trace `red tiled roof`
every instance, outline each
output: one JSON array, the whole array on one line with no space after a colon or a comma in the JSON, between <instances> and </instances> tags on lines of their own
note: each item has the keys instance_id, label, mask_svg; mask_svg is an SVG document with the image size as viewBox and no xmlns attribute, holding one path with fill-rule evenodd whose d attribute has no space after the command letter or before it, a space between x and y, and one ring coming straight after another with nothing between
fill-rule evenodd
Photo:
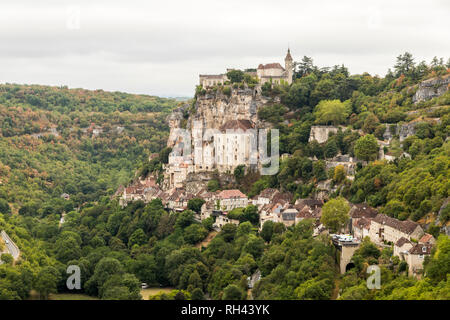
<instances>
[{"instance_id":1,"label":"red tiled roof","mask_svg":"<svg viewBox=\"0 0 450 320\"><path fill-rule=\"evenodd\" d=\"M247 196L237 189L233 189L231 190L224 190L219 193L218 197L222 199L237 198L247 198Z\"/></svg>"},{"instance_id":2,"label":"red tiled roof","mask_svg":"<svg viewBox=\"0 0 450 320\"><path fill-rule=\"evenodd\" d=\"M286 70L278 63L270 63L268 64L264 64L266 65L260 64L258 67L258 69L279 69Z\"/></svg>"},{"instance_id":3,"label":"red tiled roof","mask_svg":"<svg viewBox=\"0 0 450 320\"><path fill-rule=\"evenodd\" d=\"M433 236L431 234L425 233L419 241L419 243L426 243L430 242L433 238Z\"/></svg>"}]
</instances>

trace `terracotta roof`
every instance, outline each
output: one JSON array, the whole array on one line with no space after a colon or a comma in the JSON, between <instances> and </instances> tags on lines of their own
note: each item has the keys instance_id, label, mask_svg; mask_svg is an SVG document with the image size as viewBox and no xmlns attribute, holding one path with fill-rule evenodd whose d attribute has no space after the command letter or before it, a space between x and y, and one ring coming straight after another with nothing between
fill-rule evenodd
<instances>
[{"instance_id":1,"label":"terracotta roof","mask_svg":"<svg viewBox=\"0 0 450 320\"><path fill-rule=\"evenodd\" d=\"M403 232L407 234L410 234L420 225L416 223L411 221L401 221L383 214L378 214L373 220L373 221L383 225L387 225L393 228Z\"/></svg>"},{"instance_id":2,"label":"terracotta roof","mask_svg":"<svg viewBox=\"0 0 450 320\"><path fill-rule=\"evenodd\" d=\"M430 234L426 233L425 233L419 241L419 243L428 243L435 238Z\"/></svg>"},{"instance_id":3,"label":"terracotta roof","mask_svg":"<svg viewBox=\"0 0 450 320\"><path fill-rule=\"evenodd\" d=\"M424 244L418 243L409 250L409 253L412 254L427 255L431 254L432 245L430 244Z\"/></svg>"},{"instance_id":4,"label":"terracotta roof","mask_svg":"<svg viewBox=\"0 0 450 320\"><path fill-rule=\"evenodd\" d=\"M271 63L267 64L264 64L266 65L260 64L258 67L258 69L280 69L284 70L284 68L278 63Z\"/></svg>"},{"instance_id":5,"label":"terracotta roof","mask_svg":"<svg viewBox=\"0 0 450 320\"><path fill-rule=\"evenodd\" d=\"M363 203L359 204L354 204L351 209L349 213L352 218L374 218L377 216L378 212L377 210L372 207L371 207L366 203Z\"/></svg>"},{"instance_id":6,"label":"terracotta roof","mask_svg":"<svg viewBox=\"0 0 450 320\"><path fill-rule=\"evenodd\" d=\"M402 237L394 244L398 247L402 247L402 246L407 243L411 243L407 238L403 237Z\"/></svg>"},{"instance_id":7,"label":"terracotta roof","mask_svg":"<svg viewBox=\"0 0 450 320\"><path fill-rule=\"evenodd\" d=\"M224 190L219 193L218 197L222 199L237 198L247 198L247 196L237 189L233 189L231 190Z\"/></svg>"},{"instance_id":8,"label":"terracotta roof","mask_svg":"<svg viewBox=\"0 0 450 320\"><path fill-rule=\"evenodd\" d=\"M220 128L220 130L235 129L241 129L245 131L246 130L254 128L254 124L249 120L245 119L240 119L238 120L230 120L223 124Z\"/></svg>"}]
</instances>

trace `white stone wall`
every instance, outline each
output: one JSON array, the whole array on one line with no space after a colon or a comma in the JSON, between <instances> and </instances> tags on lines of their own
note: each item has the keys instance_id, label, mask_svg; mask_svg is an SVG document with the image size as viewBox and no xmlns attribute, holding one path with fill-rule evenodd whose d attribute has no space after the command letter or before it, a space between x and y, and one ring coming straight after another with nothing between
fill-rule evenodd
<instances>
[{"instance_id":1,"label":"white stone wall","mask_svg":"<svg viewBox=\"0 0 450 320\"><path fill-rule=\"evenodd\" d=\"M246 198L230 198L226 199L221 199L220 202L220 207L225 211L229 211L235 208L243 208L247 206L248 204L248 199Z\"/></svg>"}]
</instances>

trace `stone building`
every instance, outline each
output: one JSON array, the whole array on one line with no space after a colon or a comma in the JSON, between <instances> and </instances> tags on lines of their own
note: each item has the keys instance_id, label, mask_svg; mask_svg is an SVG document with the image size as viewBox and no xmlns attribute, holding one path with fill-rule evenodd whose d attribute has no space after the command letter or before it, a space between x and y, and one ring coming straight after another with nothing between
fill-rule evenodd
<instances>
[{"instance_id":1,"label":"stone building","mask_svg":"<svg viewBox=\"0 0 450 320\"><path fill-rule=\"evenodd\" d=\"M248 200L247 196L237 189L232 189L234 190L224 190L220 192L217 196L217 201L219 201L219 206L221 210L225 211L229 211L236 208L245 208L248 204Z\"/></svg>"},{"instance_id":2,"label":"stone building","mask_svg":"<svg viewBox=\"0 0 450 320\"><path fill-rule=\"evenodd\" d=\"M216 215L216 219L213 225L213 227L217 229L221 229L225 224L232 224L239 225L240 221L235 219L228 218L226 214L222 212Z\"/></svg>"},{"instance_id":3,"label":"stone building","mask_svg":"<svg viewBox=\"0 0 450 320\"><path fill-rule=\"evenodd\" d=\"M288 82L286 83L291 84L293 79L293 61L292 57L290 53L290 49L289 48L287 54L285 58L285 69L278 63L260 64L257 69L257 75L260 80L261 84L268 82L279 84L283 81Z\"/></svg>"},{"instance_id":4,"label":"stone building","mask_svg":"<svg viewBox=\"0 0 450 320\"><path fill-rule=\"evenodd\" d=\"M215 86L220 84L223 85L228 79L226 75L227 74L220 74L216 75L199 75L199 83L205 88Z\"/></svg>"},{"instance_id":5,"label":"stone building","mask_svg":"<svg viewBox=\"0 0 450 320\"><path fill-rule=\"evenodd\" d=\"M425 257L430 255L432 248L433 244L426 244L418 243L413 246L408 252L405 256L405 260L409 266L408 273L411 276L419 276L423 268L423 264Z\"/></svg>"},{"instance_id":6,"label":"stone building","mask_svg":"<svg viewBox=\"0 0 450 320\"><path fill-rule=\"evenodd\" d=\"M379 244L386 242L396 243L401 237L403 237L409 240L414 239L420 239L424 233L424 232L420 225L414 222L410 221L401 221L383 214L379 214L372 220L369 232L369 236L372 242Z\"/></svg>"},{"instance_id":7,"label":"stone building","mask_svg":"<svg viewBox=\"0 0 450 320\"><path fill-rule=\"evenodd\" d=\"M372 221L363 217L354 221L353 220L352 230L353 236L357 239L361 240L368 236L369 236L370 226Z\"/></svg>"},{"instance_id":8,"label":"stone building","mask_svg":"<svg viewBox=\"0 0 450 320\"><path fill-rule=\"evenodd\" d=\"M285 59L285 66L284 68L278 63L259 64L258 68L256 69L256 73L251 71L246 73L254 77L256 76L261 84L263 84L266 82L271 82L275 84L279 84L283 82L283 81L289 84L291 84L293 80L293 59L290 53L290 49L288 49ZM212 75L200 74L199 77L199 84L203 86L204 88L211 87L218 85L222 85L229 80L226 74L220 74ZM228 72L233 69L227 69Z\"/></svg>"}]
</instances>

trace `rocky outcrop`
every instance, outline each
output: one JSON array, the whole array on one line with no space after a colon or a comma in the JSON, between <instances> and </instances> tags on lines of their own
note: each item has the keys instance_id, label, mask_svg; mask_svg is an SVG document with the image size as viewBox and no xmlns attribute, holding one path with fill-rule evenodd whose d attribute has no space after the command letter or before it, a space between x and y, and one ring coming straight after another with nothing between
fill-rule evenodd
<instances>
[{"instance_id":1,"label":"rocky outcrop","mask_svg":"<svg viewBox=\"0 0 450 320\"><path fill-rule=\"evenodd\" d=\"M383 140L389 141L396 135L398 135L400 141L404 140L408 137L416 133L416 128L417 124L425 122L432 123L440 123L440 118L422 118L422 120L415 120L408 123L389 124L385 124L386 129L383 135Z\"/></svg>"},{"instance_id":2,"label":"rocky outcrop","mask_svg":"<svg viewBox=\"0 0 450 320\"><path fill-rule=\"evenodd\" d=\"M175 143L175 141L177 137L176 131L172 130L173 129L177 128L181 128L182 121L184 120L184 116L187 111L189 107L189 104L184 104L184 105L172 111L172 112L167 119L167 120L169 124L170 132L169 137L167 141L167 147L173 147Z\"/></svg>"},{"instance_id":3,"label":"rocky outcrop","mask_svg":"<svg viewBox=\"0 0 450 320\"><path fill-rule=\"evenodd\" d=\"M225 174L220 174L217 176L214 175L213 172L196 172L194 173L189 173L185 181L185 188L187 192L194 194L198 193L199 190L207 189L207 185L209 181L218 177L220 185L224 186L234 182L234 176Z\"/></svg>"},{"instance_id":4,"label":"rocky outcrop","mask_svg":"<svg viewBox=\"0 0 450 320\"><path fill-rule=\"evenodd\" d=\"M309 142L315 140L320 143L323 143L327 141L330 134L331 133L336 134L338 131L338 127L332 126L312 126L311 129L310 133Z\"/></svg>"},{"instance_id":5,"label":"rocky outcrop","mask_svg":"<svg viewBox=\"0 0 450 320\"><path fill-rule=\"evenodd\" d=\"M426 80L420 83L416 92L413 98L413 102L415 103L432 99L433 98L438 97L444 94L449 89L450 85L450 75L447 75L443 77L438 77Z\"/></svg>"},{"instance_id":6,"label":"rocky outcrop","mask_svg":"<svg viewBox=\"0 0 450 320\"><path fill-rule=\"evenodd\" d=\"M195 107L195 112L190 115L188 127L192 127L194 121L201 121L203 124L203 128L208 129L210 128L217 129L227 122L233 120L249 120L258 126L257 112L259 107L265 104L269 100L257 93L256 89L245 88L247 89L232 89L231 95L229 96L220 92L210 94L208 93L198 97Z\"/></svg>"}]
</instances>

